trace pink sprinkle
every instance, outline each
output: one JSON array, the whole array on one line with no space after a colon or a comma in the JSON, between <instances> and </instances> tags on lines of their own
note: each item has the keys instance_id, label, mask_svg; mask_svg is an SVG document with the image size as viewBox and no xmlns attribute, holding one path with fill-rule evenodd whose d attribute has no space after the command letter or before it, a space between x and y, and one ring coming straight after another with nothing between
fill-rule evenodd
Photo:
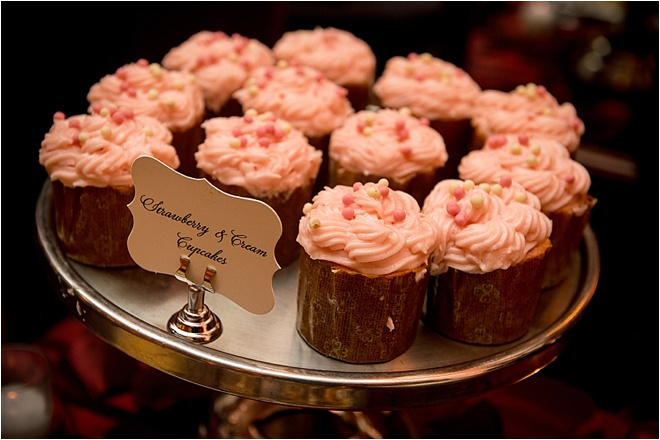
<instances>
[{"instance_id":1,"label":"pink sprinkle","mask_svg":"<svg viewBox=\"0 0 660 440\"><path fill-rule=\"evenodd\" d=\"M129 88L127 91L128 95L132 97L136 97L137 96L137 92L136 89L132 88Z\"/></svg>"},{"instance_id":2,"label":"pink sprinkle","mask_svg":"<svg viewBox=\"0 0 660 440\"><path fill-rule=\"evenodd\" d=\"M345 219L347 220L351 220L355 218L355 213L352 207L344 207L342 210L342 214Z\"/></svg>"},{"instance_id":3,"label":"pink sprinkle","mask_svg":"<svg viewBox=\"0 0 660 440\"><path fill-rule=\"evenodd\" d=\"M263 74L265 78L272 79L274 75L275 69L274 67L269 67L263 70Z\"/></svg>"},{"instance_id":4,"label":"pink sprinkle","mask_svg":"<svg viewBox=\"0 0 660 440\"><path fill-rule=\"evenodd\" d=\"M99 114L103 107L101 104L95 104L92 106L92 110L93 112Z\"/></svg>"},{"instance_id":5,"label":"pink sprinkle","mask_svg":"<svg viewBox=\"0 0 660 440\"><path fill-rule=\"evenodd\" d=\"M459 200L463 198L465 195L466 194L464 188L459 186L454 189L453 193L456 198L457 199Z\"/></svg>"},{"instance_id":6,"label":"pink sprinkle","mask_svg":"<svg viewBox=\"0 0 660 440\"><path fill-rule=\"evenodd\" d=\"M486 143L488 147L493 148L499 148L507 144L507 139L505 135L493 135L488 138Z\"/></svg>"},{"instance_id":7,"label":"pink sprinkle","mask_svg":"<svg viewBox=\"0 0 660 440\"><path fill-rule=\"evenodd\" d=\"M342 198L342 203L347 206L350 205L354 202L354 198L353 194L350 193L346 193Z\"/></svg>"},{"instance_id":8,"label":"pink sprinkle","mask_svg":"<svg viewBox=\"0 0 660 440\"><path fill-rule=\"evenodd\" d=\"M128 109L128 108L123 110L123 114L126 119L130 119L134 118L134 113L132 109Z\"/></svg>"},{"instance_id":9,"label":"pink sprinkle","mask_svg":"<svg viewBox=\"0 0 660 440\"><path fill-rule=\"evenodd\" d=\"M244 136L240 136L239 138L241 147L243 147L247 146L248 142L247 138Z\"/></svg>"},{"instance_id":10,"label":"pink sprinkle","mask_svg":"<svg viewBox=\"0 0 660 440\"><path fill-rule=\"evenodd\" d=\"M529 137L525 134L522 134L518 135L518 140L520 144L525 146L529 145Z\"/></svg>"},{"instance_id":11,"label":"pink sprinkle","mask_svg":"<svg viewBox=\"0 0 660 440\"><path fill-rule=\"evenodd\" d=\"M409 130L405 128L399 131L399 140L405 140L409 138L410 134Z\"/></svg>"},{"instance_id":12,"label":"pink sprinkle","mask_svg":"<svg viewBox=\"0 0 660 440\"><path fill-rule=\"evenodd\" d=\"M130 88L130 84L128 82L124 81L123 80L120 84L120 90L125 92L126 91Z\"/></svg>"},{"instance_id":13,"label":"pink sprinkle","mask_svg":"<svg viewBox=\"0 0 660 440\"><path fill-rule=\"evenodd\" d=\"M468 221L469 220L468 215L464 212L463 211L459 213L454 217L455 222L460 226L464 226Z\"/></svg>"},{"instance_id":14,"label":"pink sprinkle","mask_svg":"<svg viewBox=\"0 0 660 440\"><path fill-rule=\"evenodd\" d=\"M277 126L275 126L273 133L274 137L277 139L281 139L283 138L285 134L283 129L281 127Z\"/></svg>"},{"instance_id":15,"label":"pink sprinkle","mask_svg":"<svg viewBox=\"0 0 660 440\"><path fill-rule=\"evenodd\" d=\"M356 126L358 132L361 133L363 132L365 127L366 127L366 123L362 120L358 120Z\"/></svg>"},{"instance_id":16,"label":"pink sprinkle","mask_svg":"<svg viewBox=\"0 0 660 440\"><path fill-rule=\"evenodd\" d=\"M420 56L416 53L409 53L407 57L409 60L414 61L418 59L419 57Z\"/></svg>"},{"instance_id":17,"label":"pink sprinkle","mask_svg":"<svg viewBox=\"0 0 660 440\"><path fill-rule=\"evenodd\" d=\"M149 64L147 60L143 58L142 58L138 60L137 64L141 67L148 67Z\"/></svg>"},{"instance_id":18,"label":"pink sprinkle","mask_svg":"<svg viewBox=\"0 0 660 440\"><path fill-rule=\"evenodd\" d=\"M342 87L337 87L336 90L336 94L341 98L346 97L348 93L347 89L346 89Z\"/></svg>"},{"instance_id":19,"label":"pink sprinkle","mask_svg":"<svg viewBox=\"0 0 660 440\"><path fill-rule=\"evenodd\" d=\"M65 114L63 112L59 111L54 114L53 119L54 121L59 120L65 120L66 118Z\"/></svg>"},{"instance_id":20,"label":"pink sprinkle","mask_svg":"<svg viewBox=\"0 0 660 440\"><path fill-rule=\"evenodd\" d=\"M420 124L426 126L430 126L430 120L427 118L423 117L419 119Z\"/></svg>"},{"instance_id":21,"label":"pink sprinkle","mask_svg":"<svg viewBox=\"0 0 660 440\"><path fill-rule=\"evenodd\" d=\"M267 126L265 125L260 125L257 129L257 131L256 132L259 137L261 137L265 136L268 132Z\"/></svg>"},{"instance_id":22,"label":"pink sprinkle","mask_svg":"<svg viewBox=\"0 0 660 440\"><path fill-rule=\"evenodd\" d=\"M572 128L575 129L579 128L581 125L581 121L579 118L575 117L572 121Z\"/></svg>"},{"instance_id":23,"label":"pink sprinkle","mask_svg":"<svg viewBox=\"0 0 660 440\"><path fill-rule=\"evenodd\" d=\"M266 148L268 147L270 143L270 139L266 137L260 137L258 140L259 145L264 148Z\"/></svg>"},{"instance_id":24,"label":"pink sprinkle","mask_svg":"<svg viewBox=\"0 0 660 440\"><path fill-rule=\"evenodd\" d=\"M547 90L545 86L539 85L536 89L538 97L539 96L543 96L547 94Z\"/></svg>"},{"instance_id":25,"label":"pink sprinkle","mask_svg":"<svg viewBox=\"0 0 660 440\"><path fill-rule=\"evenodd\" d=\"M78 128L78 130L81 126L80 120L78 119L70 119L68 125L69 127L74 128Z\"/></svg>"},{"instance_id":26,"label":"pink sprinkle","mask_svg":"<svg viewBox=\"0 0 660 440\"><path fill-rule=\"evenodd\" d=\"M244 70L248 71L252 70L252 65L249 60L247 60L243 59L239 61L239 63Z\"/></svg>"},{"instance_id":27,"label":"pink sprinkle","mask_svg":"<svg viewBox=\"0 0 660 440\"><path fill-rule=\"evenodd\" d=\"M455 70L455 76L458 78L464 77L466 74L466 73L462 68L461 70L460 68Z\"/></svg>"},{"instance_id":28,"label":"pink sprinkle","mask_svg":"<svg viewBox=\"0 0 660 440\"><path fill-rule=\"evenodd\" d=\"M115 73L116 77L121 80L125 80L127 77L127 73L125 68L123 67L121 67L117 69Z\"/></svg>"},{"instance_id":29,"label":"pink sprinkle","mask_svg":"<svg viewBox=\"0 0 660 440\"><path fill-rule=\"evenodd\" d=\"M240 127L234 127L232 130L232 136L237 137L239 137L242 133L242 129L241 131Z\"/></svg>"},{"instance_id":30,"label":"pink sprinkle","mask_svg":"<svg viewBox=\"0 0 660 440\"><path fill-rule=\"evenodd\" d=\"M295 72L296 75L300 76L304 76L305 74L305 72L303 68L299 66L295 66L294 68ZM318 79L317 80L318 82Z\"/></svg>"},{"instance_id":31,"label":"pink sprinkle","mask_svg":"<svg viewBox=\"0 0 660 440\"><path fill-rule=\"evenodd\" d=\"M76 131L72 136L71 140L73 145L80 145L80 139L79 141L80 132L81 131L77 130Z\"/></svg>"},{"instance_id":32,"label":"pink sprinkle","mask_svg":"<svg viewBox=\"0 0 660 440\"><path fill-rule=\"evenodd\" d=\"M253 122L254 119L252 115L247 114L243 116L243 118L244 122L248 123L248 124Z\"/></svg>"},{"instance_id":33,"label":"pink sprinkle","mask_svg":"<svg viewBox=\"0 0 660 440\"><path fill-rule=\"evenodd\" d=\"M260 89L264 89L267 85L269 80L268 78L261 78L257 81L257 85Z\"/></svg>"},{"instance_id":34,"label":"pink sprinkle","mask_svg":"<svg viewBox=\"0 0 660 440\"><path fill-rule=\"evenodd\" d=\"M123 122L124 118L124 116L123 112L119 111L116 111L112 116L113 121L118 124L120 124Z\"/></svg>"},{"instance_id":35,"label":"pink sprinkle","mask_svg":"<svg viewBox=\"0 0 660 440\"><path fill-rule=\"evenodd\" d=\"M387 197L389 193L389 187L381 185L379 185L378 188L380 193L382 197Z\"/></svg>"},{"instance_id":36,"label":"pink sprinkle","mask_svg":"<svg viewBox=\"0 0 660 440\"><path fill-rule=\"evenodd\" d=\"M502 187L507 188L511 186L512 182L512 180L510 176L509 175L505 175L500 178L500 184Z\"/></svg>"},{"instance_id":37,"label":"pink sprinkle","mask_svg":"<svg viewBox=\"0 0 660 440\"><path fill-rule=\"evenodd\" d=\"M396 222L400 222L406 219L406 212L402 209L398 208L393 211L393 217Z\"/></svg>"},{"instance_id":38,"label":"pink sprinkle","mask_svg":"<svg viewBox=\"0 0 660 440\"><path fill-rule=\"evenodd\" d=\"M410 156L412 153L412 147L408 146L403 146L400 150L403 155L406 156Z\"/></svg>"},{"instance_id":39,"label":"pink sprinkle","mask_svg":"<svg viewBox=\"0 0 660 440\"><path fill-rule=\"evenodd\" d=\"M575 180L575 176L571 173L570 173L565 176L565 181L570 184L571 182L572 184Z\"/></svg>"},{"instance_id":40,"label":"pink sprinkle","mask_svg":"<svg viewBox=\"0 0 660 440\"><path fill-rule=\"evenodd\" d=\"M399 119L395 122L396 130L399 131L400 131L405 128L405 122L403 119Z\"/></svg>"},{"instance_id":41,"label":"pink sprinkle","mask_svg":"<svg viewBox=\"0 0 660 440\"><path fill-rule=\"evenodd\" d=\"M456 202L452 201L447 204L446 209L447 213L453 216L456 216L461 210L459 204Z\"/></svg>"},{"instance_id":42,"label":"pink sprinkle","mask_svg":"<svg viewBox=\"0 0 660 440\"><path fill-rule=\"evenodd\" d=\"M425 77L422 73L418 73L414 76L417 81L424 81Z\"/></svg>"},{"instance_id":43,"label":"pink sprinkle","mask_svg":"<svg viewBox=\"0 0 660 440\"><path fill-rule=\"evenodd\" d=\"M353 185L353 191L355 192L360 190L361 187L362 189L363 184L360 182L355 182Z\"/></svg>"}]
</instances>

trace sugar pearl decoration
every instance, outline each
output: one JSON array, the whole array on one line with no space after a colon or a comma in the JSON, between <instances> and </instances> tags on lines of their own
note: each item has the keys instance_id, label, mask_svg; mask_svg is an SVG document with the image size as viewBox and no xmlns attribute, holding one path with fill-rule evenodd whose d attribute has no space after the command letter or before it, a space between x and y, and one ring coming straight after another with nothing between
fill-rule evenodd
<instances>
[{"instance_id":1,"label":"sugar pearl decoration","mask_svg":"<svg viewBox=\"0 0 660 440\"><path fill-rule=\"evenodd\" d=\"M482 207L484 203L484 198L482 194L477 192L470 195L470 202L473 207L478 209Z\"/></svg>"},{"instance_id":2,"label":"sugar pearl decoration","mask_svg":"<svg viewBox=\"0 0 660 440\"><path fill-rule=\"evenodd\" d=\"M303 205L303 214L305 215L309 213L313 207L313 204L308 202Z\"/></svg>"},{"instance_id":3,"label":"sugar pearl decoration","mask_svg":"<svg viewBox=\"0 0 660 440\"><path fill-rule=\"evenodd\" d=\"M406 216L405 210L398 208L393 211L393 218L395 222L400 222L404 220L405 220Z\"/></svg>"},{"instance_id":4,"label":"sugar pearl decoration","mask_svg":"<svg viewBox=\"0 0 660 440\"><path fill-rule=\"evenodd\" d=\"M309 227L312 229L316 229L320 227L321 226L321 222L319 218L315 217L313 217L309 219Z\"/></svg>"}]
</instances>

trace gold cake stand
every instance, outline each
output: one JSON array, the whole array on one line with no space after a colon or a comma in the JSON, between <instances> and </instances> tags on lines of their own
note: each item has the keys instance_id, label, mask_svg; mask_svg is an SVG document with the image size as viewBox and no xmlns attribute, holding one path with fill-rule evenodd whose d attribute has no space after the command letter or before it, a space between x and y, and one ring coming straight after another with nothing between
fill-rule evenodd
<instances>
[{"instance_id":1,"label":"gold cake stand","mask_svg":"<svg viewBox=\"0 0 660 440\"><path fill-rule=\"evenodd\" d=\"M391 361L379 364L350 364L324 357L307 345L296 332L296 294L298 269L295 263L276 272L273 281L276 305L267 315L253 315L219 294L206 295L206 305L221 319L223 332L218 338L203 344L186 340L168 331L168 320L185 306L188 296L187 287L173 276L152 273L137 267L129 269L100 269L78 264L65 257L58 246L54 226L50 182L45 181L36 208L36 219L39 242L61 285L59 295L72 314L100 338L129 355L157 369L198 385L240 397L269 403L309 408L360 411L388 410L446 403L475 396L500 386L517 382L535 373L555 360L565 346L568 333L580 319L594 294L600 273L600 260L597 242L591 227L587 227L581 249L568 280L557 288L543 292L532 329L522 339L505 345L486 347L457 342L434 332L421 324L414 344L406 353Z\"/></svg>"}]
</instances>

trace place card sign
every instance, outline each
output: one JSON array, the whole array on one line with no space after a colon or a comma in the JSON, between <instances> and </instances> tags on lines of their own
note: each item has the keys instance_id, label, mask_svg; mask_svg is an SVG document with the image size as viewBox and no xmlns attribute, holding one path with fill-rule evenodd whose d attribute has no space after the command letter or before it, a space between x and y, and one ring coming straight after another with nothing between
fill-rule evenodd
<instances>
[{"instance_id":1,"label":"place card sign","mask_svg":"<svg viewBox=\"0 0 660 440\"><path fill-rule=\"evenodd\" d=\"M148 271L174 275L180 267L182 257L189 259L186 274L187 279L198 286L202 286L207 268L215 269L215 274L210 280L214 292L221 294L255 315L268 313L274 307L273 274L280 268L275 258L274 248L282 233L281 221L273 209L262 201L230 195L218 189L205 179L192 178L179 173L155 158L148 156L140 156L133 162L132 172L135 188L135 197L128 207L133 216L134 225L127 243L130 254L138 265Z\"/></svg>"}]
</instances>

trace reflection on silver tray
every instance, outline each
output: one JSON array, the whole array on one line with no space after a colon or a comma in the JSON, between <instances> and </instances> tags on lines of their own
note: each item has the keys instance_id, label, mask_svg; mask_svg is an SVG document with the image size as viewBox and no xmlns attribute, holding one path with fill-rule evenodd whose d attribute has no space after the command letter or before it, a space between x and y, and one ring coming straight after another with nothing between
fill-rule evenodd
<instances>
[{"instance_id":1,"label":"reflection on silver tray","mask_svg":"<svg viewBox=\"0 0 660 440\"><path fill-rule=\"evenodd\" d=\"M295 326L298 265L294 263L276 272L273 281L276 303L274 309L266 315L253 315L219 294L206 295L205 303L222 321L223 333L217 340L202 345L183 340L167 331L168 319L184 307L188 298L187 286L172 276L152 273L139 268L125 269L99 269L79 264L67 259L58 247L54 228L50 184L45 182L37 204L36 218L39 241L47 258L60 281L62 299L76 317L101 338L131 356L162 371L202 386L248 398L269 402L314 408L385 410L441 403L472 396L523 379L549 364L559 355L566 342L566 335L581 317L595 291L600 271L600 261L597 243L591 227L587 227L582 248L568 280L557 288L544 292L531 330L519 341L489 348L454 341L432 331L421 324L414 344L406 353L391 361L380 364L350 364L328 358L311 349L297 333Z\"/></svg>"}]
</instances>

